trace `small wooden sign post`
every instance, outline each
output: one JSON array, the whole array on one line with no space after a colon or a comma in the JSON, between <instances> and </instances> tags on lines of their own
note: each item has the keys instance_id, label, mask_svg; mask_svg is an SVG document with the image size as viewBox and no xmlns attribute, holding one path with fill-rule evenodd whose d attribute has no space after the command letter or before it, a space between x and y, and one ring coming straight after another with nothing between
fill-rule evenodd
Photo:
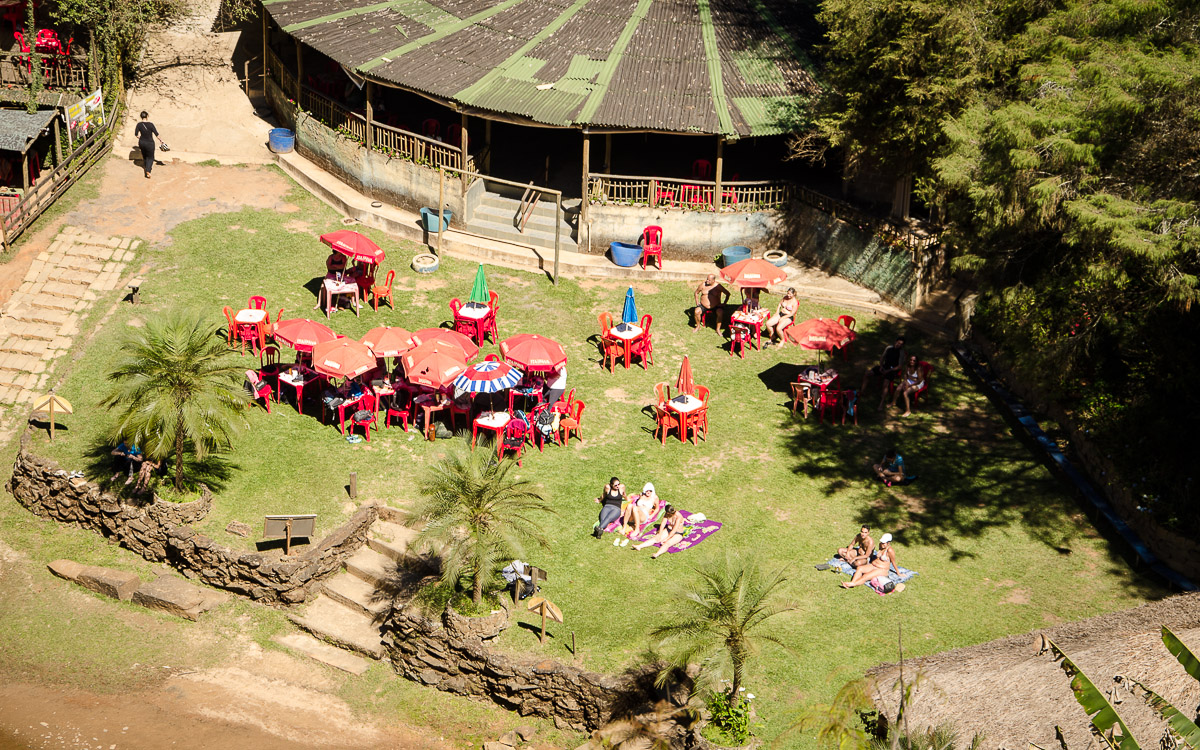
<instances>
[{"instance_id":1,"label":"small wooden sign post","mask_svg":"<svg viewBox=\"0 0 1200 750\"><path fill-rule=\"evenodd\" d=\"M35 400L32 410L34 413L39 412L48 412L49 416L50 432L50 439L53 440L55 433L55 421L56 413L63 414L73 414L73 408L69 402L52 392Z\"/></svg>"},{"instance_id":2,"label":"small wooden sign post","mask_svg":"<svg viewBox=\"0 0 1200 750\"><path fill-rule=\"evenodd\" d=\"M546 634L546 621L548 616L553 621L561 624L564 622L562 613L560 609L546 598L539 596L534 596L527 606L527 610L536 612L541 615L541 627L540 642L544 645Z\"/></svg>"},{"instance_id":3,"label":"small wooden sign post","mask_svg":"<svg viewBox=\"0 0 1200 750\"><path fill-rule=\"evenodd\" d=\"M290 546L292 537L311 538L315 531L315 522L316 514L303 514L299 515L271 515L265 516L264 531L264 538L276 538L283 537L285 541L285 556L290 555Z\"/></svg>"}]
</instances>

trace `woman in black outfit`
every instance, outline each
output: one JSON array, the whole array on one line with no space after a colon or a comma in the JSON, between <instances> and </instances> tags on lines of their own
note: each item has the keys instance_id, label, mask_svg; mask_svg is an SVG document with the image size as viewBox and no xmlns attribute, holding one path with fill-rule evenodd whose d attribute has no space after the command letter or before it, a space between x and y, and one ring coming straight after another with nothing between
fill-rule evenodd
<instances>
[{"instance_id":1,"label":"woman in black outfit","mask_svg":"<svg viewBox=\"0 0 1200 750\"><path fill-rule=\"evenodd\" d=\"M161 138L154 124L148 121L148 112L142 111L140 115L141 120L135 127L135 135L139 137L138 144L144 163L145 177L149 180L154 162L155 144L155 137Z\"/></svg>"}]
</instances>

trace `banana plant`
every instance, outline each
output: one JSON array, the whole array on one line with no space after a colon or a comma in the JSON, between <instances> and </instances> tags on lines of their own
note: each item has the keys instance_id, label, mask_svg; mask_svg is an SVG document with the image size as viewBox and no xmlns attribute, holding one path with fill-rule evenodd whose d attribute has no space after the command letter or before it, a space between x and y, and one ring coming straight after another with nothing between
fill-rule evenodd
<instances>
[{"instance_id":1,"label":"banana plant","mask_svg":"<svg viewBox=\"0 0 1200 750\"><path fill-rule=\"evenodd\" d=\"M1093 732L1106 745L1114 750L1137 750L1141 747L1115 709L1103 694L1056 644L1049 642L1053 654L1071 680L1071 687L1076 699L1091 718ZM1179 746L1188 750L1200 750L1200 727L1164 698L1138 681L1130 680L1141 693L1146 703L1166 721ZM1162 626L1162 639L1167 649L1194 679L1200 680L1200 660L1167 626Z\"/></svg>"}]
</instances>

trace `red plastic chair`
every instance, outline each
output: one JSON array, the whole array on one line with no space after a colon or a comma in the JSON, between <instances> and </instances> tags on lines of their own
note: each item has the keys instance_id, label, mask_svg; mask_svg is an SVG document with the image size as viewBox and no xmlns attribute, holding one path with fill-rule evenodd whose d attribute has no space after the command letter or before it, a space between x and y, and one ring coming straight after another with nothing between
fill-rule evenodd
<instances>
[{"instance_id":1,"label":"red plastic chair","mask_svg":"<svg viewBox=\"0 0 1200 750\"><path fill-rule=\"evenodd\" d=\"M481 344L484 337L490 334L494 343L499 341L498 334L498 324L497 324L499 304L499 298L497 293L493 290L489 290L489 312L482 322L482 327L480 339Z\"/></svg>"},{"instance_id":2,"label":"red plastic chair","mask_svg":"<svg viewBox=\"0 0 1200 750\"><path fill-rule=\"evenodd\" d=\"M456 429L456 417L461 415L466 417L467 421L470 423L473 409L473 406L462 407L458 406L456 402L452 399L448 407L451 420L451 425L452 429Z\"/></svg>"},{"instance_id":3,"label":"red plastic chair","mask_svg":"<svg viewBox=\"0 0 1200 750\"><path fill-rule=\"evenodd\" d=\"M918 361L918 366L920 370L923 383L922 387L917 391L911 395L910 400L912 406L916 406L921 395L928 390L934 368L932 364L925 361ZM889 381L888 393L890 397L895 391L898 380Z\"/></svg>"},{"instance_id":4,"label":"red plastic chair","mask_svg":"<svg viewBox=\"0 0 1200 750\"><path fill-rule=\"evenodd\" d=\"M245 374L253 399L252 403L256 403L258 399L262 399L267 413L270 414L271 410L271 403L272 387L266 382L262 378L258 373L252 370L246 370Z\"/></svg>"},{"instance_id":5,"label":"red plastic chair","mask_svg":"<svg viewBox=\"0 0 1200 750\"><path fill-rule=\"evenodd\" d=\"M856 320L854 317L847 315L840 315L837 320L838 323L844 326L852 331L856 331ZM844 360L848 359L848 354L853 342L851 341L846 344L842 349L843 357Z\"/></svg>"},{"instance_id":6,"label":"red plastic chair","mask_svg":"<svg viewBox=\"0 0 1200 750\"><path fill-rule=\"evenodd\" d=\"M367 442L370 442L370 434L372 426L377 429L377 422L375 404L375 396L368 392L358 403L359 408L351 415L351 433L358 427L364 428L364 436Z\"/></svg>"},{"instance_id":7,"label":"red plastic chair","mask_svg":"<svg viewBox=\"0 0 1200 750\"><path fill-rule=\"evenodd\" d=\"M749 328L742 324L732 324L731 329L730 356L737 352L741 358L745 359L745 344L751 340L751 332Z\"/></svg>"},{"instance_id":8,"label":"red plastic chair","mask_svg":"<svg viewBox=\"0 0 1200 750\"><path fill-rule=\"evenodd\" d=\"M680 427L679 419L673 414L660 405L655 405L655 411L657 423L656 433L660 434L660 443L665 446L667 432L672 429L678 431Z\"/></svg>"},{"instance_id":9,"label":"red plastic chair","mask_svg":"<svg viewBox=\"0 0 1200 750\"><path fill-rule=\"evenodd\" d=\"M528 439L529 425L525 420L513 419L505 426L503 436L499 442L498 457L502 459L506 451L515 452L518 466L522 465L521 458L523 449Z\"/></svg>"},{"instance_id":10,"label":"red plastic chair","mask_svg":"<svg viewBox=\"0 0 1200 750\"><path fill-rule=\"evenodd\" d=\"M262 310L265 309L266 303L265 297L255 295L257 296L251 296L248 301L248 309Z\"/></svg>"},{"instance_id":11,"label":"red plastic chair","mask_svg":"<svg viewBox=\"0 0 1200 750\"><path fill-rule=\"evenodd\" d=\"M23 34L19 31L14 31L14 38L18 44L20 52L25 53L23 57L14 58L18 64L24 64L28 73L32 73L32 63L30 55L33 51L27 43Z\"/></svg>"},{"instance_id":12,"label":"red plastic chair","mask_svg":"<svg viewBox=\"0 0 1200 750\"><path fill-rule=\"evenodd\" d=\"M693 162L692 169L692 178L700 180L711 180L713 173L712 163L705 159L697 159Z\"/></svg>"},{"instance_id":13,"label":"red plastic chair","mask_svg":"<svg viewBox=\"0 0 1200 750\"><path fill-rule=\"evenodd\" d=\"M424 136L431 138L439 138L441 125L439 120L430 118L423 121L422 126L422 132Z\"/></svg>"},{"instance_id":14,"label":"red plastic chair","mask_svg":"<svg viewBox=\"0 0 1200 750\"><path fill-rule=\"evenodd\" d=\"M273 384L272 387L277 390L278 386L278 378L282 368L279 363L279 348L273 345L262 346L259 353L260 359L260 365L259 374L266 381Z\"/></svg>"},{"instance_id":15,"label":"red plastic chair","mask_svg":"<svg viewBox=\"0 0 1200 750\"><path fill-rule=\"evenodd\" d=\"M630 352L631 358L635 356L640 358L644 370L647 369L647 363L653 364L653 345L651 333L651 326L653 319L650 313L642 316L641 323L642 333L631 343Z\"/></svg>"},{"instance_id":16,"label":"red plastic chair","mask_svg":"<svg viewBox=\"0 0 1200 750\"><path fill-rule=\"evenodd\" d=\"M695 385L696 397L700 399L703 405L700 409L692 413L690 417L693 427L699 427L702 431L701 438L707 440L708 424L708 408L710 392L706 386L700 385Z\"/></svg>"},{"instance_id":17,"label":"red plastic chair","mask_svg":"<svg viewBox=\"0 0 1200 750\"><path fill-rule=\"evenodd\" d=\"M581 424L582 414L586 405L581 401L573 401L574 411L572 415L569 411L567 416L565 416L560 419L559 425L561 440L564 446L569 445L569 438L572 432L582 441Z\"/></svg>"},{"instance_id":18,"label":"red plastic chair","mask_svg":"<svg viewBox=\"0 0 1200 750\"><path fill-rule=\"evenodd\" d=\"M817 398L818 402L817 406L819 417L819 422L823 423L825 414L829 412L834 416L844 408L843 393L840 389L823 388L820 392ZM844 425L844 411L842 415Z\"/></svg>"},{"instance_id":19,"label":"red plastic chair","mask_svg":"<svg viewBox=\"0 0 1200 750\"><path fill-rule=\"evenodd\" d=\"M655 259L659 269L663 269L662 260L662 237L663 231L661 227L657 226L646 226L642 233L643 247L643 251L641 259L641 265L644 271L650 259Z\"/></svg>"},{"instance_id":20,"label":"red plastic chair","mask_svg":"<svg viewBox=\"0 0 1200 750\"><path fill-rule=\"evenodd\" d=\"M561 414L569 414L571 409L576 402L575 397L576 388L573 388L557 401L550 405L551 409Z\"/></svg>"},{"instance_id":21,"label":"red plastic chair","mask_svg":"<svg viewBox=\"0 0 1200 750\"><path fill-rule=\"evenodd\" d=\"M395 310L392 287L395 276L395 270L389 270L386 276L384 285L380 286L372 286L370 289L374 309L377 313L380 299L386 299L390 307Z\"/></svg>"},{"instance_id":22,"label":"red plastic chair","mask_svg":"<svg viewBox=\"0 0 1200 750\"><path fill-rule=\"evenodd\" d=\"M462 127L458 124L451 124L447 129L447 134L445 140L447 144L457 147L461 147L461 141Z\"/></svg>"},{"instance_id":23,"label":"red plastic chair","mask_svg":"<svg viewBox=\"0 0 1200 750\"><path fill-rule=\"evenodd\" d=\"M231 347L236 339L237 331L237 325L234 319L234 314L231 306L223 306L223 312L227 320L227 328L226 333L227 341L227 345Z\"/></svg>"}]
</instances>

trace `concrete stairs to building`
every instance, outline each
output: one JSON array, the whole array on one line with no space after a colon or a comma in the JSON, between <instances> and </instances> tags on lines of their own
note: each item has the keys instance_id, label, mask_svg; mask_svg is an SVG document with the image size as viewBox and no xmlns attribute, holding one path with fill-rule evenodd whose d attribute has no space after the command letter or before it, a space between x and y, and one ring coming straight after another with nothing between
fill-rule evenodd
<instances>
[{"instance_id":1,"label":"concrete stairs to building","mask_svg":"<svg viewBox=\"0 0 1200 750\"><path fill-rule=\"evenodd\" d=\"M541 200L534 208L522 232L516 227L517 217L521 207L519 199L487 191L473 212L472 218L466 225L468 231L485 237L552 250L555 246L556 206L552 201ZM572 235L573 229L564 219L558 218L561 251L578 252L578 246Z\"/></svg>"},{"instance_id":2,"label":"concrete stairs to building","mask_svg":"<svg viewBox=\"0 0 1200 750\"><path fill-rule=\"evenodd\" d=\"M380 622L387 614L393 603L384 592L384 585L394 574L397 566L408 554L408 544L417 532L396 522L394 513L383 513L370 527L367 543L345 560L343 570L325 582L318 597L306 605L303 612L289 615L292 622L316 638L312 642L299 638L279 639L281 643L326 664L355 673L364 672L367 664L345 659L346 651L377 660L382 659L385 654ZM338 647L330 652L330 645Z\"/></svg>"}]
</instances>

